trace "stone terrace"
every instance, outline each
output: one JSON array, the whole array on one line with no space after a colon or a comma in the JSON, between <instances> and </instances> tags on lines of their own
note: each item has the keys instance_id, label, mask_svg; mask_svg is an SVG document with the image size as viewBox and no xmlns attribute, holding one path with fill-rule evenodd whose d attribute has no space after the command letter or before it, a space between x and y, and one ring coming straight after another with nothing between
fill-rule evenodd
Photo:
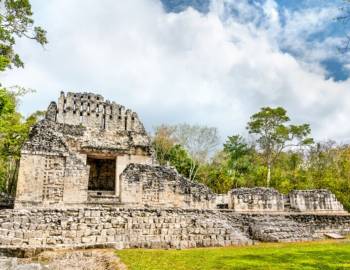
<instances>
[{"instance_id":1,"label":"stone terrace","mask_svg":"<svg viewBox=\"0 0 350 270\"><path fill-rule=\"evenodd\" d=\"M86 208L82 209L68 209L64 210L44 209L20 210L1 210L0 215L0 245L2 250L17 250L54 248L103 247L107 246L119 248L183 248L198 247L244 245L251 244L255 241L299 241L323 238L325 233L350 233L350 215L282 214L236 213L230 210L162 209L163 210L151 209Z\"/></svg>"}]
</instances>

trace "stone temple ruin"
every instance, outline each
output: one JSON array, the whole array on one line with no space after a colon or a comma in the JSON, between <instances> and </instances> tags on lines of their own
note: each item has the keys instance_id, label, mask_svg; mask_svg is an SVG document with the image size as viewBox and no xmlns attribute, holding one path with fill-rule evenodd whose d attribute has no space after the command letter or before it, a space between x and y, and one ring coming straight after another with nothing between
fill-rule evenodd
<instances>
[{"instance_id":1,"label":"stone temple ruin","mask_svg":"<svg viewBox=\"0 0 350 270\"><path fill-rule=\"evenodd\" d=\"M137 114L116 103L104 100L102 96L90 93L62 93L57 103L53 102L49 105L45 118L32 128L29 139L22 148L17 190L14 209L0 210L0 250L41 249L51 247L85 247L110 246L122 248L135 247L160 248L181 248L205 246L224 246L236 244L250 244L256 241L299 241L323 238L327 235L350 233L350 216L332 193L327 190L296 190L284 195L271 188L244 188L234 189L225 194L216 194L204 185L187 179L171 167L159 166L154 158L150 140Z\"/></svg>"},{"instance_id":2,"label":"stone temple ruin","mask_svg":"<svg viewBox=\"0 0 350 270\"><path fill-rule=\"evenodd\" d=\"M31 132L29 141L25 144L22 150L15 208L38 206L54 206L109 203L107 204L116 204L120 202L121 188L120 175L129 163L146 164L151 164L153 159L150 144L150 140L137 114L115 103L104 101L102 96L92 94L62 93L57 104L52 102L47 111L46 118L35 126Z\"/></svg>"}]
</instances>

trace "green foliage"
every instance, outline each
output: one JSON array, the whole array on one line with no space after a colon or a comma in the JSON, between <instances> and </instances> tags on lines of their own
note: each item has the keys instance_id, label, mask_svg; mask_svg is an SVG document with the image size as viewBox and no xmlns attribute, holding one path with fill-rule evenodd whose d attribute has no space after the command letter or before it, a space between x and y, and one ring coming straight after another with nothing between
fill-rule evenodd
<instances>
[{"instance_id":1,"label":"green foliage","mask_svg":"<svg viewBox=\"0 0 350 270\"><path fill-rule=\"evenodd\" d=\"M0 88L0 190L10 194L14 194L16 187L21 148L28 136L30 127L39 119L43 116L43 112L37 112L26 119L23 119L22 115L17 111L18 97L23 95L29 91L17 86L15 92L4 88ZM24 65L19 56L14 50L14 46L17 38L25 37L34 40L44 46L47 42L46 35L46 31L39 27L34 25L33 16L29 0L0 0L1 9L0 10L0 71L3 71L14 66L17 67L23 67Z\"/></svg>"},{"instance_id":2,"label":"green foliage","mask_svg":"<svg viewBox=\"0 0 350 270\"><path fill-rule=\"evenodd\" d=\"M271 172L271 168L280 154L285 148L293 146L301 146L313 143L313 138L308 137L311 132L310 126L308 124L296 125L286 125L290 120L285 109L281 107L273 108L267 107L263 107L259 112L252 115L247 125L247 128L250 134L255 134L257 137L257 142L262 152L267 168L267 186L270 186Z\"/></svg>"},{"instance_id":3,"label":"green foliage","mask_svg":"<svg viewBox=\"0 0 350 270\"><path fill-rule=\"evenodd\" d=\"M228 166L228 160L226 154L223 152L218 152L211 162L209 163L202 164L198 172L198 181L203 183L210 187L214 192L221 193L225 193L236 185L234 181L237 180L232 176Z\"/></svg>"},{"instance_id":4,"label":"green foliage","mask_svg":"<svg viewBox=\"0 0 350 270\"><path fill-rule=\"evenodd\" d=\"M252 148L248 145L243 137L239 135L232 135L234 136L229 136L223 146L224 146L224 152L228 154L230 161L231 164L232 162L232 166L241 158L250 154Z\"/></svg>"},{"instance_id":5,"label":"green foliage","mask_svg":"<svg viewBox=\"0 0 350 270\"><path fill-rule=\"evenodd\" d=\"M220 149L209 158L196 159L187 146L190 140L185 140L197 133L202 128L194 128L195 132L190 132L193 128L180 128L176 126L163 125L157 128L153 139L153 143L158 161L162 165L168 164L177 168L178 172L191 179L192 172L196 171L195 180L205 184L217 193L227 193L231 188L264 186L266 177L269 173L266 163L266 151L270 151L272 159L273 168L270 172L270 186L285 194L294 189L328 189L333 192L346 208L350 210L350 145L338 145L333 142L320 143L314 144L309 135L311 131L309 125L287 125L289 118L284 109L279 107L275 109L269 108L264 108L259 112L252 116L248 126L251 133L258 134L255 141L248 142L245 138L239 135L229 136L225 142L222 149ZM211 135L208 143L201 137L201 145L211 145ZM192 147L192 149L201 149L201 147Z\"/></svg>"},{"instance_id":6,"label":"green foliage","mask_svg":"<svg viewBox=\"0 0 350 270\"><path fill-rule=\"evenodd\" d=\"M43 114L43 112L37 112L24 120L21 114L16 111L16 107L18 103L18 95L23 93L22 91L18 92L12 92L3 88L0 91L0 190L9 194L13 194L15 192L20 156L20 151L24 142L28 137L30 128Z\"/></svg>"},{"instance_id":7,"label":"green foliage","mask_svg":"<svg viewBox=\"0 0 350 270\"><path fill-rule=\"evenodd\" d=\"M159 250L129 249L121 250L116 252L126 266L131 270L161 270L165 269L182 270L212 270L216 269L227 270L238 270L253 269L262 270L269 269L273 270L286 269L294 270L307 269L313 270L320 269L348 269L349 265L350 249L350 244L347 239L346 241L326 241L302 243L257 244L253 246L243 247L207 248L202 248L182 250Z\"/></svg>"},{"instance_id":8,"label":"green foliage","mask_svg":"<svg viewBox=\"0 0 350 270\"><path fill-rule=\"evenodd\" d=\"M189 177L190 173L191 164L192 162L191 158L186 150L183 146L177 144L172 147L169 152L168 160L170 165L174 166L177 170L178 172L187 177Z\"/></svg>"},{"instance_id":9,"label":"green foliage","mask_svg":"<svg viewBox=\"0 0 350 270\"><path fill-rule=\"evenodd\" d=\"M175 144L175 140L172 137L174 130L172 127L166 125L162 125L157 127L156 126L152 142L153 149L155 150L155 154L158 161L160 165L166 165L169 161L170 152L172 148L173 148Z\"/></svg>"},{"instance_id":10,"label":"green foliage","mask_svg":"<svg viewBox=\"0 0 350 270\"><path fill-rule=\"evenodd\" d=\"M8 68L17 67L23 67L24 65L18 54L15 53L14 46L17 38L25 37L34 40L43 46L48 42L46 36L46 31L40 27L34 26L34 22L32 18L33 14L29 0L0 0L1 9L0 14L0 71L3 71Z\"/></svg>"}]
</instances>

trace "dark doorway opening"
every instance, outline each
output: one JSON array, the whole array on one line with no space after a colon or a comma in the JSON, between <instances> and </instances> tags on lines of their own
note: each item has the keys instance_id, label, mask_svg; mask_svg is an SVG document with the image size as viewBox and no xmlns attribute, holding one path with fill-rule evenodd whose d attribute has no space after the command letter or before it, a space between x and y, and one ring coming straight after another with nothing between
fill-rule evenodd
<instances>
[{"instance_id":1,"label":"dark doorway opening","mask_svg":"<svg viewBox=\"0 0 350 270\"><path fill-rule=\"evenodd\" d=\"M104 159L88 157L87 159L87 163L90 167L89 177L88 190L99 191L115 191L116 159Z\"/></svg>"}]
</instances>

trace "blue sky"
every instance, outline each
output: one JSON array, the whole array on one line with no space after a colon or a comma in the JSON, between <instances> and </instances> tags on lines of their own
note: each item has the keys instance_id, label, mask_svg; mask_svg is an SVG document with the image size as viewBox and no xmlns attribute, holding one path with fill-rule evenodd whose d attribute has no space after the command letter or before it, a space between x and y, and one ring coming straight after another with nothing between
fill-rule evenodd
<instances>
[{"instance_id":1,"label":"blue sky","mask_svg":"<svg viewBox=\"0 0 350 270\"><path fill-rule=\"evenodd\" d=\"M338 0L324 1L326 0L306 0L302 1L284 0L276 0L277 8L281 22L284 23L285 17L285 12L301 12L306 9L313 9L322 7L324 8L331 7L335 7L340 10L345 6L344 1ZM341 52L335 50L333 55L319 61L319 64L327 70L326 78L332 78L337 81L340 80L346 80L350 75L349 70L345 68L347 61L344 61L344 57ZM161 0L164 7L167 12L173 12L177 13L185 11L189 7L193 8L198 11L206 15L210 10L211 0ZM312 34L308 38L308 42L312 45L314 41L321 42L330 37L345 37L347 28L345 24L337 20L337 15L331 20L329 21L327 26ZM284 48L282 44L281 50L291 54L296 57L298 57L298 48L294 49L289 47ZM266 1L262 0L249 0L248 2L252 5L261 5ZM339 49L342 48L340 44Z\"/></svg>"},{"instance_id":2,"label":"blue sky","mask_svg":"<svg viewBox=\"0 0 350 270\"><path fill-rule=\"evenodd\" d=\"M341 142L350 142L349 116L350 112L350 56L348 52L341 55L338 49L348 28L335 20L341 13L342 1L304 0L136 0L121 1L107 0L102 1L88 0L54 0L50 1L32 0L35 21L47 30L49 43L44 49L30 40L20 39L15 47L25 62L25 68L11 70L0 75L1 83L6 86L19 85L37 90L22 99L20 109L26 116L37 109L46 109L50 101L57 100L60 91L85 91L96 92L137 112L150 132L154 126L164 123L172 124L184 122L218 127L222 140L227 136L238 133L246 135L245 126L250 116L264 106L284 106L294 123L310 123L314 137L318 140L334 139Z\"/></svg>"}]
</instances>

